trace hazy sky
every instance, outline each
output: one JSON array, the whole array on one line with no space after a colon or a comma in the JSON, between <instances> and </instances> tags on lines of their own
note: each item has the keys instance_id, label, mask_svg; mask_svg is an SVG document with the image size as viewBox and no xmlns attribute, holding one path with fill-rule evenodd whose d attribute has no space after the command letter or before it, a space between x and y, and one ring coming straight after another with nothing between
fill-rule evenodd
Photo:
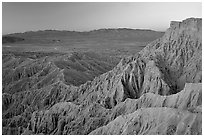
<instances>
[{"instance_id":1,"label":"hazy sky","mask_svg":"<svg viewBox=\"0 0 204 137\"><path fill-rule=\"evenodd\" d=\"M198 3L194 3L184 2L180 3L176 2L172 3L152 3L148 2L144 3L139 2L129 3L89 3L73 3L69 2L65 3L30 3L32 2L24 3L14 3L4 2L2 5L2 28L3 34L11 33L16 32L23 32L33 30L43 30L48 29L67 30L84 31L103 28L142 28L147 29L158 30L163 31L169 27L170 21L175 20L182 20L191 17L202 17L202 4L197 2Z\"/></svg>"}]
</instances>

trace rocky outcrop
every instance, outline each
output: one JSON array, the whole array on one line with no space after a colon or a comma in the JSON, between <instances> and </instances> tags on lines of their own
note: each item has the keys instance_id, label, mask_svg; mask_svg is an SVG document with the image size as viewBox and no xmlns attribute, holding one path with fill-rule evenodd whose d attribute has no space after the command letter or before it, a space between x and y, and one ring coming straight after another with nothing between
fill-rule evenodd
<instances>
[{"instance_id":1,"label":"rocky outcrop","mask_svg":"<svg viewBox=\"0 0 204 137\"><path fill-rule=\"evenodd\" d=\"M161 95L169 95L174 94L178 92L183 89L184 85L181 83L196 83L201 82L201 56L200 52L201 46L201 19L190 18L180 23L180 27L176 28L171 26L167 31L163 37L151 43L135 56L124 59L110 72L104 74L97 78L89 84L83 92L79 91L80 94L78 99L83 103L87 101L87 98L90 98L88 104L91 102L105 102L104 106L107 106L107 108L112 108L119 103L123 101L127 98L139 98L143 94L148 92L152 92ZM194 70L190 69L189 62L195 62L191 65L195 68ZM185 76L187 76L184 81L179 81ZM80 91L84 89L79 88ZM181 59L178 61L179 58L183 58Z\"/></svg>"},{"instance_id":2,"label":"rocky outcrop","mask_svg":"<svg viewBox=\"0 0 204 137\"><path fill-rule=\"evenodd\" d=\"M64 101L73 101L77 98L77 94L76 85L87 81L92 79L96 76L107 71L113 67L114 63L114 59L108 59L102 56L96 54L86 53L74 53L70 55L58 54L49 55L48 57L46 52L44 56L39 53L33 54L34 53L28 54L12 53L14 54L5 54L3 57L3 72L2 81L3 88L2 103L3 111L2 115L3 119L3 134L18 134L23 132L26 128L29 121L30 121L31 115L34 111L44 109L48 109L56 103ZM71 79L73 81L67 81L67 79ZM59 63L63 64L60 67ZM21 127L20 132L18 127ZM21 119L25 119L22 122Z\"/></svg>"},{"instance_id":3,"label":"rocky outcrop","mask_svg":"<svg viewBox=\"0 0 204 137\"><path fill-rule=\"evenodd\" d=\"M20 55L20 57L14 53L14 55L10 54L5 54L3 60L4 61L3 66L3 77L2 75L3 80L2 85L3 83L3 92L8 93L14 93L27 90L34 89L39 89L46 86L59 81L61 81L69 85L79 86L87 81L91 80L95 77L110 70L114 66L117 61L112 58L108 59L102 56L98 55L94 53L73 53L70 55L61 55L56 57L54 56L48 56L42 57L35 59L31 59L31 57L25 57Z\"/></svg>"},{"instance_id":4,"label":"rocky outcrop","mask_svg":"<svg viewBox=\"0 0 204 137\"><path fill-rule=\"evenodd\" d=\"M202 97L202 84L186 84L184 90L176 94L168 96L163 96L152 93L148 93L144 94L138 99L127 99L123 102L122 102L117 105L112 109L107 109L100 105L101 104L93 103L88 106L79 105L71 112L64 107L61 107L63 111L53 112L53 107L55 108L55 105L50 109L43 111L37 111L33 113L30 124L28 131L32 131L33 134L37 134L41 133L46 134L88 134L92 131L94 131L90 134L107 134L105 133L98 132L99 129L104 130L106 129L97 128L107 125L118 118L116 117L125 116L138 111L143 108L152 108L157 109L165 108L169 109L171 108L180 111L184 112L188 111L189 114L192 113L192 115L201 115ZM46 127L49 125L50 119L55 119L56 126ZM107 135L108 134L115 134L115 131L108 131ZM68 102L63 102L66 104L73 104ZM201 117L199 117L198 121L202 121ZM144 119L143 122L150 122ZM58 106L60 104L55 104ZM44 129L44 131L40 130ZM96 129L96 131L92 130ZM155 112L156 114L156 109Z\"/></svg>"},{"instance_id":5,"label":"rocky outcrop","mask_svg":"<svg viewBox=\"0 0 204 137\"><path fill-rule=\"evenodd\" d=\"M95 130L90 133L92 135L96 134L111 135L136 135L155 134L172 135L176 134L178 135L183 134L181 135L188 134L202 134L202 124L201 120L202 114L196 114L186 111L176 109L161 107L163 108L145 108L139 109L139 110L127 115L123 115L118 117L107 125L103 127L101 127Z\"/></svg>"},{"instance_id":6,"label":"rocky outcrop","mask_svg":"<svg viewBox=\"0 0 204 137\"><path fill-rule=\"evenodd\" d=\"M176 94L171 95L167 96L162 96L152 93L148 93L144 94L138 99L129 99L129 98L119 104L112 109L112 112L110 117L110 121L114 120L118 116L127 114L132 113L141 108L154 107L164 107L180 109L184 110L188 110L192 112L200 112L201 114L200 106L202 106L202 84L198 84L188 83L182 91Z\"/></svg>"},{"instance_id":7,"label":"rocky outcrop","mask_svg":"<svg viewBox=\"0 0 204 137\"><path fill-rule=\"evenodd\" d=\"M172 22L169 29L168 29L163 37L146 46L140 53L141 55L147 59L152 58L156 58L160 60L160 66L165 66L167 71L171 77L173 83L177 83L176 84L180 91L184 86L186 82L201 82L201 77L199 77L201 72L201 59L202 55L201 51L202 47L202 20L200 19L190 18L180 22Z\"/></svg>"},{"instance_id":8,"label":"rocky outcrop","mask_svg":"<svg viewBox=\"0 0 204 137\"><path fill-rule=\"evenodd\" d=\"M76 87L72 86L68 86L61 82L57 82L50 85L40 89L36 90L27 91L15 93L14 95L4 93L2 105L4 109L3 110L2 116L3 120L3 133L12 134L16 134L19 132L18 128L21 127L21 134L26 129L31 118L33 112L39 110L49 109L54 105L57 103L66 101L73 101L75 98L74 90L75 92ZM20 116L20 121L19 119Z\"/></svg>"}]
</instances>

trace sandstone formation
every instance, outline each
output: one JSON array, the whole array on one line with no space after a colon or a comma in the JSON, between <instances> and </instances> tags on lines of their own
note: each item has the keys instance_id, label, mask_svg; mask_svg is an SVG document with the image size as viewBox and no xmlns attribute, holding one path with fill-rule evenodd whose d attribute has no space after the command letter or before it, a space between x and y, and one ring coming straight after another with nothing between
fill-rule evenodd
<instances>
[{"instance_id":1,"label":"sandstone formation","mask_svg":"<svg viewBox=\"0 0 204 137\"><path fill-rule=\"evenodd\" d=\"M202 51L201 53L202 45L202 19L190 18L180 22L171 22L170 28L166 32L164 36L150 43L141 51L137 54L124 58L111 70L111 65L103 64L101 69L101 57L98 62L91 62L87 61L90 56L83 57L77 53L67 60L67 55L62 55L64 60L59 62L58 59L62 56L49 57L45 57L35 60L28 58L25 59L17 58L13 55L6 55L3 59L3 71L12 75L3 75L3 93L2 97L3 121L3 134L101 134L202 134ZM73 85L74 82L66 79L65 75L69 76L73 74L73 79L79 82L77 75L80 71L85 72L85 79L91 74L95 77L88 81ZM67 73L64 69L68 67L77 70L77 74L69 69ZM26 65L30 66L23 69L21 69ZM88 68L92 63L94 67ZM49 63L53 59L57 61ZM25 84L30 82L30 86Z\"/></svg>"},{"instance_id":2,"label":"sandstone formation","mask_svg":"<svg viewBox=\"0 0 204 137\"><path fill-rule=\"evenodd\" d=\"M109 57L105 57L94 53L73 53L69 54L49 53L51 54L41 53L36 54L34 53L29 53L28 54L11 52L3 55L3 62L2 69L3 67L2 84L2 99L3 97L2 105L3 111L2 115L3 119L3 127L5 126L6 133L11 134L16 134L16 127L21 126L26 127L32 113L36 110L52 106L52 105L61 100L65 100L66 99L72 101L76 98L75 95L69 95L70 93L66 91L69 90L73 93L76 86L84 83L103 73L108 71L113 68L113 67L117 61L117 59ZM23 118L25 120L20 122L20 125L16 124L12 125L12 121L16 122L16 116ZM9 129L15 131L7 131L7 126L9 126L8 130Z\"/></svg>"},{"instance_id":3,"label":"sandstone formation","mask_svg":"<svg viewBox=\"0 0 204 137\"><path fill-rule=\"evenodd\" d=\"M202 116L202 114L194 114L187 111L179 111L176 109L161 107L163 108L146 108L140 109L136 111L133 113L123 116L123 115L118 117L113 121L108 124L104 127L99 128L96 130L90 133L91 134L98 134L123 135L133 135L138 134L136 135L155 134L171 135L174 134L180 135L187 134L202 134L202 123L200 120Z\"/></svg>"}]
</instances>

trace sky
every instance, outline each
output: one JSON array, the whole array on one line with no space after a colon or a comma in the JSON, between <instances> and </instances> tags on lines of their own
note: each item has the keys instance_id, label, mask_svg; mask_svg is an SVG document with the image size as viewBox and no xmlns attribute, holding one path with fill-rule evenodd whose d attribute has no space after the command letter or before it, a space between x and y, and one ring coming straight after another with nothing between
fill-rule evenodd
<instances>
[{"instance_id":1,"label":"sky","mask_svg":"<svg viewBox=\"0 0 204 137\"><path fill-rule=\"evenodd\" d=\"M162 3L156 2L126 2L111 2L113 3L107 2L79 2L75 3L71 2L48 2L50 3L42 2L3 2L2 7L2 33L4 34L20 32L31 31L43 30L50 29L60 30L81 31L87 31L96 29L107 28L121 28L144 29L148 29L160 31L165 31L169 26L171 21L180 21L192 17L202 17L202 4L198 2L192 3L194 2L166 2Z\"/></svg>"}]
</instances>

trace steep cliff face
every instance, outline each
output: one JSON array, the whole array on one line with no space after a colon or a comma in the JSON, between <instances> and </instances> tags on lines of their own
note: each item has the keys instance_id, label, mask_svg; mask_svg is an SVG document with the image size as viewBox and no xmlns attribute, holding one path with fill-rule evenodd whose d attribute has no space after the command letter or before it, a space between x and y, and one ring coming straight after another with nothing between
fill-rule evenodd
<instances>
[{"instance_id":1,"label":"steep cliff face","mask_svg":"<svg viewBox=\"0 0 204 137\"><path fill-rule=\"evenodd\" d=\"M179 25L175 25L174 21L163 37L151 43L135 56L124 59L111 71L100 76L92 81L89 85L84 88L80 87L79 92L78 102L81 103L87 102L88 104L94 102L99 102L103 104L107 108L113 108L117 104L123 101L127 98L138 98L145 93L150 92L161 95L169 95L174 94L178 92L183 89L185 83L198 83L202 81L201 76L201 67L202 65L201 60L202 56L201 51L202 46L201 35L201 19L190 18L176 24L181 24ZM193 66L193 69L189 68Z\"/></svg>"},{"instance_id":2,"label":"steep cliff face","mask_svg":"<svg viewBox=\"0 0 204 137\"><path fill-rule=\"evenodd\" d=\"M171 22L170 28L168 29L163 37L150 44L145 47L145 49L140 52L141 56L148 58L157 58L162 61L160 61L160 66L166 67L167 71L170 75L173 83L176 83L177 87L181 90L183 88L186 82L201 82L201 65L202 51L201 53L202 47L202 20L200 19L190 18L180 22Z\"/></svg>"},{"instance_id":3,"label":"steep cliff face","mask_svg":"<svg viewBox=\"0 0 204 137\"><path fill-rule=\"evenodd\" d=\"M64 84L63 80L58 79L58 81L47 85L40 89L35 89L24 93L20 92L13 95L6 93L3 94L3 115L6 119L2 122L5 126L4 131L11 134L17 132L20 134L202 134L202 84L202 71L201 67L202 55L202 39L201 35L202 27L202 19L189 18L181 22L172 22L169 28L162 38L156 40L149 44L140 52L134 56L123 58L115 68L79 86L73 86ZM14 112L22 112L14 115L11 110L12 108L17 110ZM12 116L20 116L11 119ZM14 99L14 95L19 97ZM16 127L22 127L17 130ZM28 125L25 124L27 121Z\"/></svg>"}]
</instances>

